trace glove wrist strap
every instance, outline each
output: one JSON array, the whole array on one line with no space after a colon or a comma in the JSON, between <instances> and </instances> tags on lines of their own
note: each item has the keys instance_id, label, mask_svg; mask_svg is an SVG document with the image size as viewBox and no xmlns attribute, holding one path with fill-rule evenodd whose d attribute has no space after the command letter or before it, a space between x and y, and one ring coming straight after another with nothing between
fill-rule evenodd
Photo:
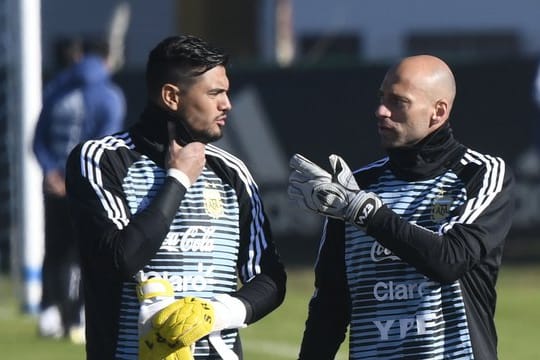
<instances>
[{"instance_id":1,"label":"glove wrist strap","mask_svg":"<svg viewBox=\"0 0 540 360\"><path fill-rule=\"evenodd\" d=\"M346 212L345 219L358 227L362 229L366 228L370 219L382 205L381 200L373 193L368 193L364 191L359 191L349 204Z\"/></svg>"},{"instance_id":2,"label":"glove wrist strap","mask_svg":"<svg viewBox=\"0 0 540 360\"><path fill-rule=\"evenodd\" d=\"M239 360L238 355L234 351L230 349L221 336L221 331L215 331L209 334L209 340L216 350L221 357L222 360Z\"/></svg>"},{"instance_id":3,"label":"glove wrist strap","mask_svg":"<svg viewBox=\"0 0 540 360\"><path fill-rule=\"evenodd\" d=\"M157 278L152 278L140 283L137 287L137 295L140 302L141 302L147 299L159 297L174 297L174 289L171 283L165 279Z\"/></svg>"}]
</instances>

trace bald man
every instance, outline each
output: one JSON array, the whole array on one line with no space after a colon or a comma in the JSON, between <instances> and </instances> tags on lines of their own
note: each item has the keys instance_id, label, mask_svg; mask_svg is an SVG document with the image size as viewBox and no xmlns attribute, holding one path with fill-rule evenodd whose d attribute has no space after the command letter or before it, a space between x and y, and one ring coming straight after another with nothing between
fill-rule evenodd
<instances>
[{"instance_id":1,"label":"bald man","mask_svg":"<svg viewBox=\"0 0 540 360\"><path fill-rule=\"evenodd\" d=\"M290 197L303 207L326 217L320 248L315 268L315 291L310 303L299 359L333 359L349 328L349 359L497 359L497 338L494 320L496 297L495 286L506 236L510 228L513 208L513 176L503 159L469 149L454 138L449 121L456 90L454 77L449 67L439 58L423 55L405 58L390 68L380 86L380 103L375 112L379 137L387 156L352 173L344 160L335 154L330 156L331 173L329 173L297 153L291 158Z\"/></svg>"}]
</instances>

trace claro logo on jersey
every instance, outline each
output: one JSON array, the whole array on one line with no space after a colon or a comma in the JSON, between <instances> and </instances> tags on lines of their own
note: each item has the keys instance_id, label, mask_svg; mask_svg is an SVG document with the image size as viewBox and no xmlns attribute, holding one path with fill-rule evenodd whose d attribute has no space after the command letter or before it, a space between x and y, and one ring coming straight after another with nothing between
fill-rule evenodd
<instances>
[{"instance_id":1,"label":"claro logo on jersey","mask_svg":"<svg viewBox=\"0 0 540 360\"><path fill-rule=\"evenodd\" d=\"M213 265L205 267L203 263L199 262L197 268L197 272L185 272L181 275L170 274L168 271L160 272L152 271L145 273L145 278L161 278L169 281L176 292L201 291L205 291L209 285L214 285L216 281L213 274L214 267Z\"/></svg>"},{"instance_id":2,"label":"claro logo on jersey","mask_svg":"<svg viewBox=\"0 0 540 360\"><path fill-rule=\"evenodd\" d=\"M380 281L375 284L373 291L373 295L377 301L384 301L405 300L424 297L427 292L427 288L433 284L431 281L415 282L402 282L386 281L388 282Z\"/></svg>"},{"instance_id":3,"label":"claro logo on jersey","mask_svg":"<svg viewBox=\"0 0 540 360\"><path fill-rule=\"evenodd\" d=\"M210 252L214 250L214 241L212 237L215 232L215 227L199 226L190 226L183 234L173 233L168 233L162 244L161 249L171 252Z\"/></svg>"},{"instance_id":4,"label":"claro logo on jersey","mask_svg":"<svg viewBox=\"0 0 540 360\"><path fill-rule=\"evenodd\" d=\"M399 260L401 259L392 253L392 252L381 245L376 241L374 241L372 246L371 249L371 258L373 262L380 262L386 260Z\"/></svg>"}]
</instances>

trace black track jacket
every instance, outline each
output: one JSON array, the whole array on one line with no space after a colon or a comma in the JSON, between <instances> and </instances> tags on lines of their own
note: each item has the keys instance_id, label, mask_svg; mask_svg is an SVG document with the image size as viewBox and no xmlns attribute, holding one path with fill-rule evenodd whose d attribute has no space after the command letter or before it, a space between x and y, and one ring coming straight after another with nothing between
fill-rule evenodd
<instances>
[{"instance_id":1,"label":"black track jacket","mask_svg":"<svg viewBox=\"0 0 540 360\"><path fill-rule=\"evenodd\" d=\"M497 340L494 318L496 299L495 287L505 239L511 225L513 206L512 196L513 176L502 159L471 150L457 142L448 124L411 149L396 149L389 151L388 157L364 167L355 173L355 178L362 189L376 193L385 204L373 216L366 231L335 219L326 220L316 266L315 292L310 302L309 312L300 353L300 359L332 360L344 338L348 325L350 333L350 359L481 359L492 360L497 358Z\"/></svg>"},{"instance_id":2,"label":"black track jacket","mask_svg":"<svg viewBox=\"0 0 540 360\"><path fill-rule=\"evenodd\" d=\"M282 303L285 293L286 275L274 245L257 186L242 161L211 144L206 145L206 165L196 182L188 189L167 174L164 164L166 150L168 146L167 123L169 114L149 104L144 112L140 121L127 131L81 144L72 151L67 166L67 189L80 246L86 313L87 339L86 350L88 360L137 359L138 338L137 333L138 303L133 276L141 269L149 277L167 278L174 286L176 297L195 296L208 299L218 293L227 293L240 299L247 306L247 324L260 319ZM206 338L202 338L195 347L195 359L220 359ZM238 330L222 331L222 339L241 357Z\"/></svg>"}]
</instances>

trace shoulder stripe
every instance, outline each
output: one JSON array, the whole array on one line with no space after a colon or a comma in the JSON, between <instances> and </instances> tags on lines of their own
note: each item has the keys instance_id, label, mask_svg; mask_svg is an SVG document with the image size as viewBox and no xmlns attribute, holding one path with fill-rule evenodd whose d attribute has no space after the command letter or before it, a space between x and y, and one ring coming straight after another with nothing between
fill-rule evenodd
<instances>
[{"instance_id":1,"label":"shoulder stripe","mask_svg":"<svg viewBox=\"0 0 540 360\"><path fill-rule=\"evenodd\" d=\"M462 166L470 163L474 163L485 167L485 173L484 173L481 186L476 197L468 199L465 209L462 215L445 225L443 231L446 231L453 226L454 223L473 223L493 201L496 196L502 191L505 174L505 162L500 158L479 153L473 150L468 149L461 161Z\"/></svg>"},{"instance_id":2,"label":"shoulder stripe","mask_svg":"<svg viewBox=\"0 0 540 360\"><path fill-rule=\"evenodd\" d=\"M123 147L128 148L134 148L127 133L123 133L115 136L107 136L98 140L91 140L84 143L81 150L80 159L82 176L86 178L94 190L100 201L109 219L120 229L127 225L128 221L126 210L120 198L114 195L104 187L100 165L101 158L106 150L116 150Z\"/></svg>"},{"instance_id":3,"label":"shoulder stripe","mask_svg":"<svg viewBox=\"0 0 540 360\"><path fill-rule=\"evenodd\" d=\"M249 249L249 259L246 265L242 270L242 275L247 281L261 272L260 264L263 251L268 245L263 226L265 220L262 208L262 202L259 194L258 187L244 163L239 159L231 154L211 144L206 145L207 154L214 156L222 160L228 166L235 170L240 178L246 186L246 190L250 198L252 206L252 222L250 231L251 235Z\"/></svg>"},{"instance_id":4,"label":"shoulder stripe","mask_svg":"<svg viewBox=\"0 0 540 360\"><path fill-rule=\"evenodd\" d=\"M390 158L386 157L379 160L373 162L354 171L353 172L353 173L357 173L365 171L370 169L377 168L385 166L389 159Z\"/></svg>"}]
</instances>

